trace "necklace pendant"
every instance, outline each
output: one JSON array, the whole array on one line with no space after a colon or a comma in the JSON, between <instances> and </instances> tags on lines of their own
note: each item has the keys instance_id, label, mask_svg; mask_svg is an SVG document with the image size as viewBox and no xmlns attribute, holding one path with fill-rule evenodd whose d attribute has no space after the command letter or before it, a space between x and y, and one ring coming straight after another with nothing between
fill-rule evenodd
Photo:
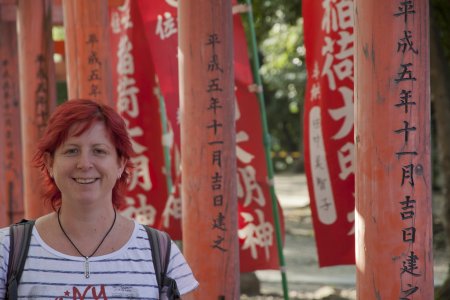
<instances>
[{"instance_id":1,"label":"necklace pendant","mask_svg":"<svg viewBox=\"0 0 450 300\"><path fill-rule=\"evenodd\" d=\"M89 260L89 257L85 257L84 268L85 266L85 273L84 271L85 278L89 278L90 276L89 263L88 258Z\"/></svg>"},{"instance_id":2,"label":"necklace pendant","mask_svg":"<svg viewBox=\"0 0 450 300\"><path fill-rule=\"evenodd\" d=\"M60 217L61 207L60 207L57 212L58 223L62 232L68 240L80 255L81 256L85 258L84 267L84 275L86 279L90 277L89 258L90 257L94 256L97 251L103 243L115 225L117 213L115 209L114 210L114 218L113 222L101 241L100 242L97 247L92 253L90 256L85 256L76 246L67 234L63 227L61 223Z\"/></svg>"}]
</instances>

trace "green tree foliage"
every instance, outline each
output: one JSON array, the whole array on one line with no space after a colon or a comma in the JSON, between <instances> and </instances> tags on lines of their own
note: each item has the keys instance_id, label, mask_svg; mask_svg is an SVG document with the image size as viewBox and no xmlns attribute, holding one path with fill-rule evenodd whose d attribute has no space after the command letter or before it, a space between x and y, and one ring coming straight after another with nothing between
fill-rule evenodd
<instances>
[{"instance_id":1,"label":"green tree foliage","mask_svg":"<svg viewBox=\"0 0 450 300\"><path fill-rule=\"evenodd\" d=\"M258 0L252 2L252 9L254 17L254 24L261 64L260 73L262 77L269 130L272 140L272 149L276 151L282 150L289 151L299 151L301 143L301 120L299 115L303 101L306 78L306 73L304 61L305 55L303 43L303 27L301 15L301 0ZM249 24L244 22L244 26L248 29Z\"/></svg>"},{"instance_id":2,"label":"green tree foliage","mask_svg":"<svg viewBox=\"0 0 450 300\"><path fill-rule=\"evenodd\" d=\"M306 73L304 60L305 56L305 52L303 44L303 32L302 19L299 18L296 24L292 25L277 23L271 28L267 37L260 46L261 51L264 59L260 70L262 75L265 89L266 106L268 117L268 122L274 142L273 147L279 148L289 151L299 151L299 139L301 138L299 113L303 106L304 90L306 79Z\"/></svg>"},{"instance_id":3,"label":"green tree foliage","mask_svg":"<svg viewBox=\"0 0 450 300\"><path fill-rule=\"evenodd\" d=\"M263 41L267 36L272 27L276 24L286 24L292 26L296 24L301 15L301 0L255 0L252 4L253 13L255 18L254 20L256 33L258 41ZM240 1L244 2L246 1L242 0Z\"/></svg>"},{"instance_id":4,"label":"green tree foliage","mask_svg":"<svg viewBox=\"0 0 450 300\"><path fill-rule=\"evenodd\" d=\"M432 131L434 142L432 146L433 152L433 170L434 178L439 178L438 183L434 180L434 185L442 192L444 201L442 211L437 212L443 224L443 230L434 230L434 240L442 240L442 235L447 245L447 253L449 253L450 245L450 144L448 138L450 131L450 126L448 122L450 115L450 89L448 85L450 78L450 4L448 0L430 0L431 46L431 97L434 110L432 117L434 127ZM436 300L450 299L450 263L446 280L442 286L437 289L436 296ZM450 260L450 254L446 257Z\"/></svg>"},{"instance_id":5,"label":"green tree foliage","mask_svg":"<svg viewBox=\"0 0 450 300\"><path fill-rule=\"evenodd\" d=\"M438 38L441 44L447 64L450 65L450 1L446 0L430 0L430 7L432 28L438 34Z\"/></svg>"}]
</instances>

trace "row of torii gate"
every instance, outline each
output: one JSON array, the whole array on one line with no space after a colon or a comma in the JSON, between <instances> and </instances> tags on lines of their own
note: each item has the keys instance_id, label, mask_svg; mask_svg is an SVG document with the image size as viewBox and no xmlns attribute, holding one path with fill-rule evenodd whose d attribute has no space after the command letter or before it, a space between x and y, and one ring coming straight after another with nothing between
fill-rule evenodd
<instances>
[{"instance_id":1,"label":"row of torii gate","mask_svg":"<svg viewBox=\"0 0 450 300\"><path fill-rule=\"evenodd\" d=\"M433 299L434 280L433 275L430 150L429 33L428 1L355 0L355 73L356 223L357 299ZM239 299L239 275L237 225L237 204L235 175L234 86L231 1L196 0L192 1L178 1L179 19L179 49L182 166L183 178L183 207L183 228L184 252L200 283L200 287L192 297L196 299ZM111 54L109 50L108 5L122 5L122 0L0 0L0 50L2 70L0 103L2 112L0 130L6 134L1 140L1 177L0 225L5 227L14 220L8 217L14 199L24 199L23 207L16 207L16 219L22 215L28 218L35 218L47 212L39 197L40 184L38 171L28 165L47 118L56 105L54 51L51 33L53 24L64 24L68 98L93 98L104 103L112 104ZM208 186L207 179L214 166L205 164L201 150L209 141L200 126L208 121L200 108L209 102L202 83L208 81L207 74L201 66L208 63L201 54L204 43L200 42L203 36L212 31L221 36L222 43L216 45L216 53L224 64L224 70L219 77L223 90L223 109L217 112L224 125L222 151L227 154L222 169L226 177L223 199L227 199L226 209L222 212L229 222L225 241L229 251L223 252L211 251L209 223L204 217L210 214L201 201L212 197L210 189L194 189L195 186ZM405 5L415 9L412 31L421 50L420 56L411 62L405 62L403 57L395 55L397 45L386 45L386 36L397 36L405 30L392 21L392 6ZM415 134L405 141L392 138L392 131L399 123L398 111L392 109L397 102L409 106L396 85L392 83L392 76L409 69L409 63L414 66L414 86L408 91L414 94L414 108L407 113L406 133L414 127ZM85 42L95 35L98 41L95 45L98 56L100 81L94 94L88 76L91 71L87 62L91 51ZM399 215L413 218L415 224L403 235L403 243L397 229L402 221ZM393 256L396 251L413 233L415 238L404 257ZM8 183L20 172L23 178L23 191ZM398 215L385 214L385 209L398 209ZM410 157L407 165L398 158ZM411 275L406 282L404 274ZM12 126L20 120L20 126Z\"/></svg>"}]
</instances>

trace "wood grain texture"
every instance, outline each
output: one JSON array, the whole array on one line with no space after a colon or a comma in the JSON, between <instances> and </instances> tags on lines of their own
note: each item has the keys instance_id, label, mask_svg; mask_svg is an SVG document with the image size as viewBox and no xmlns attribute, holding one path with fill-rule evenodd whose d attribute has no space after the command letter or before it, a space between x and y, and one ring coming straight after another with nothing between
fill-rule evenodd
<instances>
[{"instance_id":1,"label":"wood grain texture","mask_svg":"<svg viewBox=\"0 0 450 300\"><path fill-rule=\"evenodd\" d=\"M355 0L355 90L356 184L356 248L357 270L357 299L433 299L433 267L430 150L430 119L428 1L411 1L413 7L401 7L407 1L369 0Z\"/></svg>"}]
</instances>

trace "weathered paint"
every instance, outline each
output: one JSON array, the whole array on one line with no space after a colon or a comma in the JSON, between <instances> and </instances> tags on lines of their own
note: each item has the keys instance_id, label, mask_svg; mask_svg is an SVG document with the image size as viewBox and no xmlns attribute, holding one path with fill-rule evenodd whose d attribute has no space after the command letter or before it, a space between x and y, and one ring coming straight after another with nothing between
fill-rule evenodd
<instances>
[{"instance_id":1,"label":"weathered paint","mask_svg":"<svg viewBox=\"0 0 450 300\"><path fill-rule=\"evenodd\" d=\"M428 1L355 0L355 50L355 100L356 186L356 249L357 271L357 299L433 299L432 207L431 203L430 138L429 44Z\"/></svg>"},{"instance_id":2,"label":"weathered paint","mask_svg":"<svg viewBox=\"0 0 450 300\"><path fill-rule=\"evenodd\" d=\"M197 278L201 283L199 288L194 292L193 299L239 299L239 268L237 227L237 205L235 131L234 111L235 107L233 57L233 38L231 1L221 1L201 0L199 1L180 1L178 9L179 49L178 57L179 61L182 168L182 221L184 248L185 255ZM221 167L216 163L220 152Z\"/></svg>"},{"instance_id":3,"label":"weathered paint","mask_svg":"<svg viewBox=\"0 0 450 300\"><path fill-rule=\"evenodd\" d=\"M88 0L63 0L63 11L65 34L65 49L66 59L67 81L69 99L80 98L85 98L111 105L113 105L112 92L112 81L110 40L108 12L108 0L102 0L94 1Z\"/></svg>"},{"instance_id":4,"label":"weathered paint","mask_svg":"<svg viewBox=\"0 0 450 300\"><path fill-rule=\"evenodd\" d=\"M0 178L3 178L0 182L0 227L16 222L23 218L24 209L22 185L22 163L21 142L19 92L18 61L16 21L0 21L0 57L2 58L0 68L0 144Z\"/></svg>"},{"instance_id":5,"label":"weathered paint","mask_svg":"<svg viewBox=\"0 0 450 300\"><path fill-rule=\"evenodd\" d=\"M42 180L39 170L31 165L31 161L35 152L37 142L45 129L48 119L56 104L56 98L53 57L53 45L51 33L52 26L51 11L51 0L19 0L17 5L17 17L19 61L21 122L22 140L23 172L24 200L25 204L25 217L34 219L48 212L50 208L44 205L41 195L42 191Z\"/></svg>"}]
</instances>

